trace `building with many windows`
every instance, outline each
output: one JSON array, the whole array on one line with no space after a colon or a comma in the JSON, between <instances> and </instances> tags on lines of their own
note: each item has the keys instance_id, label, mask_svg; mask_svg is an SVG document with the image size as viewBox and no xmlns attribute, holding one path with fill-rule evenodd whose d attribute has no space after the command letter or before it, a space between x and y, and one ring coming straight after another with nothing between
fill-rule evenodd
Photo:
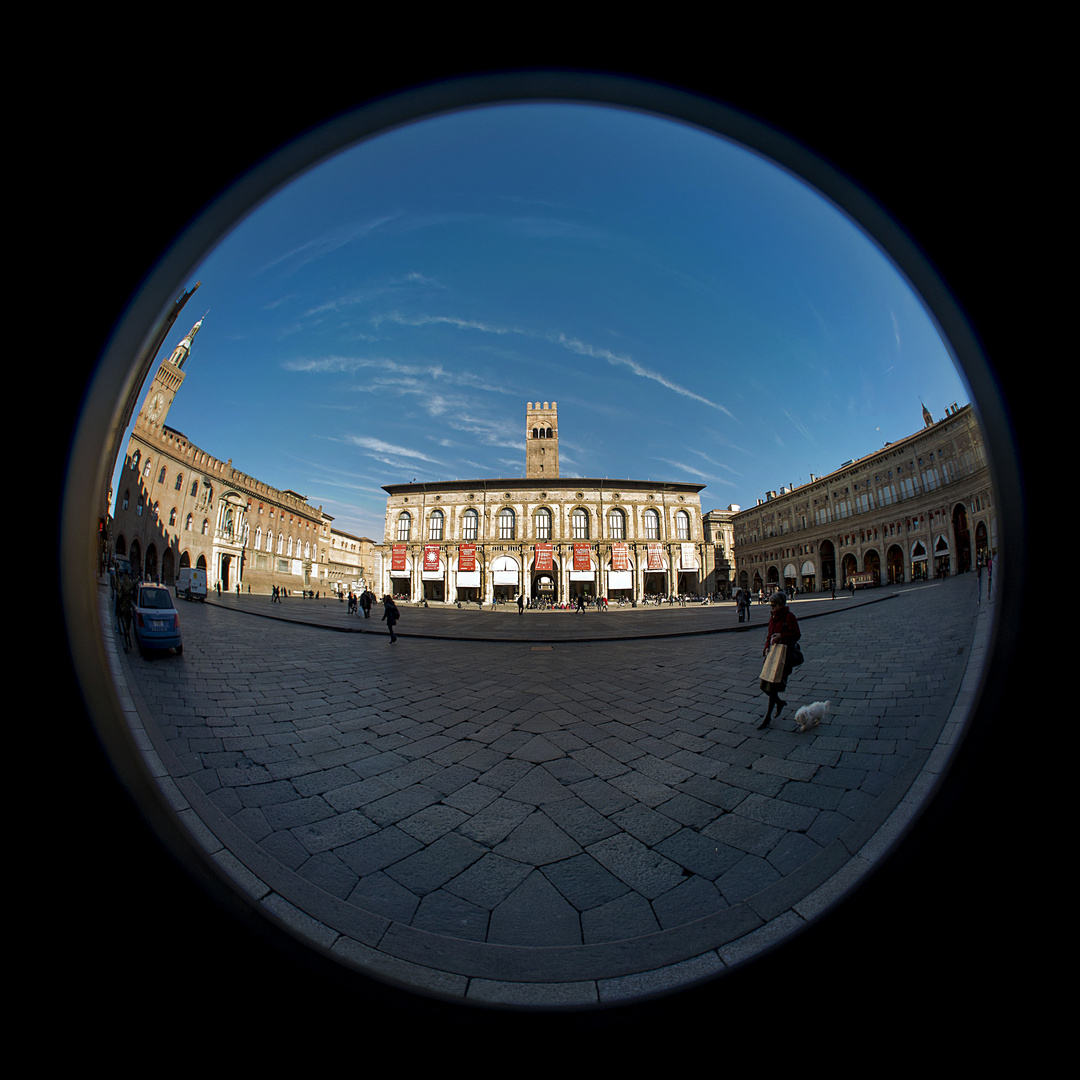
<instances>
[{"instance_id":1,"label":"building with many windows","mask_svg":"<svg viewBox=\"0 0 1080 1080\"><path fill-rule=\"evenodd\" d=\"M736 571L734 552L734 517L741 508L735 504L730 504L726 509L715 509L703 514L703 522L706 544L712 545L711 557L713 569L706 581L706 591L721 598L730 598L735 587Z\"/></svg>"},{"instance_id":2,"label":"building with many windows","mask_svg":"<svg viewBox=\"0 0 1080 1080\"><path fill-rule=\"evenodd\" d=\"M111 553L127 557L136 576L172 585L182 567L205 568L209 587L267 594L276 586L292 591L329 589L334 578L345 579L354 565L363 565L359 545L354 558L343 539L338 558L332 560L335 533L331 518L294 491L277 489L234 468L231 459L222 462L164 423L171 405L185 378L184 366L202 323L200 319L159 367L135 420L115 494L115 507L109 527Z\"/></svg>"},{"instance_id":3,"label":"building with many windows","mask_svg":"<svg viewBox=\"0 0 1080 1080\"><path fill-rule=\"evenodd\" d=\"M575 602L578 596L638 602L646 597L701 593L711 569L712 543L706 543L700 504L702 485L629 480L563 478L559 476L557 403L529 403L526 418L526 476L518 479L489 479L384 485L387 497L381 592L404 598L443 602L512 601L521 593L530 602Z\"/></svg>"},{"instance_id":4,"label":"building with many windows","mask_svg":"<svg viewBox=\"0 0 1080 1080\"><path fill-rule=\"evenodd\" d=\"M770 492L755 506L733 515L736 584L754 591L797 587L800 591L907 582L947 576L970 570L997 547L997 514L982 434L971 407L952 405L938 422L923 407L923 430L859 459L850 460L831 473L797 487Z\"/></svg>"}]
</instances>

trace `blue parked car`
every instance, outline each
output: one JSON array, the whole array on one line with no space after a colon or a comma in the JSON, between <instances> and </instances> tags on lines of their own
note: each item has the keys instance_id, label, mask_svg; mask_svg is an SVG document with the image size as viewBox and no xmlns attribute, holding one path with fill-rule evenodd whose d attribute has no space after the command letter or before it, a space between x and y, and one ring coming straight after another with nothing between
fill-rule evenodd
<instances>
[{"instance_id":1,"label":"blue parked car","mask_svg":"<svg viewBox=\"0 0 1080 1080\"><path fill-rule=\"evenodd\" d=\"M133 612L132 628L135 632L141 655L145 657L150 649L176 649L179 656L183 651L179 617L169 591L165 586L145 584L139 586L136 591Z\"/></svg>"}]
</instances>

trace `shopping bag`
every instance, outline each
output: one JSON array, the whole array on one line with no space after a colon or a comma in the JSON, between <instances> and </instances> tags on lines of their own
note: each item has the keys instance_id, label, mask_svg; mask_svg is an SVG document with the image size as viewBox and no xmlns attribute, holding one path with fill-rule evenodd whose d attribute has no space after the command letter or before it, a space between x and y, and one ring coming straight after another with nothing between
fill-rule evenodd
<instances>
[{"instance_id":1,"label":"shopping bag","mask_svg":"<svg viewBox=\"0 0 1080 1080\"><path fill-rule=\"evenodd\" d=\"M764 662L760 677L761 682L778 683L783 681L787 647L782 644L774 644L770 648Z\"/></svg>"}]
</instances>

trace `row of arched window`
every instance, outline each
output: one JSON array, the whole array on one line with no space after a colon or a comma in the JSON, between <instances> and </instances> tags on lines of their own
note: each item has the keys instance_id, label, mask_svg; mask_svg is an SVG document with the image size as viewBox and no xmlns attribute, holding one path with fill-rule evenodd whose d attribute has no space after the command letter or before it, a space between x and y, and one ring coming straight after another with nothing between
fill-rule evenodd
<instances>
[{"instance_id":1,"label":"row of arched window","mask_svg":"<svg viewBox=\"0 0 1080 1080\"><path fill-rule=\"evenodd\" d=\"M280 556L293 557L302 557L308 560L311 556L311 541L306 542L301 546L301 542L297 539L282 532L276 535L276 554ZM254 550L264 550L268 553L273 553L275 549L275 535L272 530L267 530L264 549L261 525L255 529L254 540Z\"/></svg>"},{"instance_id":2,"label":"row of arched window","mask_svg":"<svg viewBox=\"0 0 1080 1080\"><path fill-rule=\"evenodd\" d=\"M132 456L132 467L135 472L139 472L140 456L140 451L137 449ZM149 479L152 462L148 457L143 465L142 476ZM184 478L181 471L176 477L174 487L175 491L182 491ZM167 467L163 465L160 469L158 479L158 484L164 484L167 477ZM192 482L189 494L193 497L198 496L198 479Z\"/></svg>"},{"instance_id":3,"label":"row of arched window","mask_svg":"<svg viewBox=\"0 0 1080 1080\"><path fill-rule=\"evenodd\" d=\"M588 540L592 538L592 516L586 508L576 506L570 514L570 540ZM518 523L516 511L509 507L504 507L496 514L495 537L499 540L518 540ZM607 511L607 540L625 540L629 538L626 513L617 507ZM553 515L550 509L541 506L533 515L533 540L548 541L553 538ZM460 541L476 542L479 530L479 513L470 507L462 515ZM651 508L644 510L643 520L644 532L642 540L661 541L661 517L658 511ZM427 541L435 542L445 540L445 516L442 510L435 509L427 518ZM402 511L397 518L395 539L399 542L412 541L413 519L410 511ZM681 509L675 516L675 540L686 541L691 540L691 526L690 515Z\"/></svg>"}]
</instances>

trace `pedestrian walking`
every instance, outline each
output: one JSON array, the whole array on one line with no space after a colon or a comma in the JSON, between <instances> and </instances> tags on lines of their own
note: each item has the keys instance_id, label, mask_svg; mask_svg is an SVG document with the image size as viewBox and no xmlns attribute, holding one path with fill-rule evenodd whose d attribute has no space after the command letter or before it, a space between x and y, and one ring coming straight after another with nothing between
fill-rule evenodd
<instances>
[{"instance_id":1,"label":"pedestrian walking","mask_svg":"<svg viewBox=\"0 0 1080 1080\"><path fill-rule=\"evenodd\" d=\"M797 619L787 606L786 596L778 590L770 599L770 616L763 656L767 656L772 645L785 645L786 649L783 667L777 681L760 680L761 691L768 696L768 706L765 716L757 726L759 731L767 727L774 715L778 718L786 703L779 695L786 690L786 683L792 669L801 660L797 655L797 643L802 636Z\"/></svg>"},{"instance_id":2,"label":"pedestrian walking","mask_svg":"<svg viewBox=\"0 0 1080 1080\"><path fill-rule=\"evenodd\" d=\"M519 615L523 613L525 604L524 599L524 593L519 593L517 600Z\"/></svg>"},{"instance_id":3,"label":"pedestrian walking","mask_svg":"<svg viewBox=\"0 0 1080 1080\"><path fill-rule=\"evenodd\" d=\"M387 622L390 636L390 644L395 644L397 639L394 628L400 617L400 613L390 594L383 597L384 613L382 619Z\"/></svg>"}]
</instances>

